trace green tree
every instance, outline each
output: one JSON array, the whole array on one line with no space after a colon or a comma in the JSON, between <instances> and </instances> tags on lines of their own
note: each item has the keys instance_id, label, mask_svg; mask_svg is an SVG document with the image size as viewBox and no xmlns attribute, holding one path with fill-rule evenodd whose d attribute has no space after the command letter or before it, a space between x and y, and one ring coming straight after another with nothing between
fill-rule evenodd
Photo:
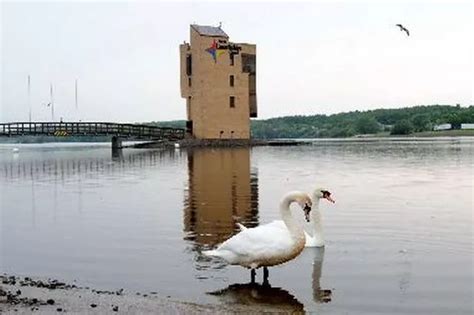
<instances>
[{"instance_id":1,"label":"green tree","mask_svg":"<svg viewBox=\"0 0 474 315\"><path fill-rule=\"evenodd\" d=\"M364 115L356 121L356 131L361 134L369 134L376 133L380 130L380 126L376 120L373 116L370 116Z\"/></svg>"},{"instance_id":2,"label":"green tree","mask_svg":"<svg viewBox=\"0 0 474 315\"><path fill-rule=\"evenodd\" d=\"M413 123L414 130L418 132L421 131L431 130L431 124L430 120L429 115L425 114L417 114L411 119L412 125Z\"/></svg>"},{"instance_id":3,"label":"green tree","mask_svg":"<svg viewBox=\"0 0 474 315\"><path fill-rule=\"evenodd\" d=\"M413 125L409 120L405 119L398 121L394 126L391 132L392 135L405 135L410 134L412 133L414 129Z\"/></svg>"}]
</instances>

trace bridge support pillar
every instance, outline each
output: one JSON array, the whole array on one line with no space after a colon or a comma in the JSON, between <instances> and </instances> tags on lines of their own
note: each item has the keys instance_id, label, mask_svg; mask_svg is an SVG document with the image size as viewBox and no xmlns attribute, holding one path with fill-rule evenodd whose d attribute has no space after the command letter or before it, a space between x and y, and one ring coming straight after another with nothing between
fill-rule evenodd
<instances>
[{"instance_id":1,"label":"bridge support pillar","mask_svg":"<svg viewBox=\"0 0 474 315\"><path fill-rule=\"evenodd\" d=\"M121 149L112 149L112 161L122 161L123 159L123 150Z\"/></svg>"},{"instance_id":2,"label":"bridge support pillar","mask_svg":"<svg viewBox=\"0 0 474 315\"><path fill-rule=\"evenodd\" d=\"M122 139L116 136L113 136L112 139L112 150L122 149Z\"/></svg>"}]
</instances>

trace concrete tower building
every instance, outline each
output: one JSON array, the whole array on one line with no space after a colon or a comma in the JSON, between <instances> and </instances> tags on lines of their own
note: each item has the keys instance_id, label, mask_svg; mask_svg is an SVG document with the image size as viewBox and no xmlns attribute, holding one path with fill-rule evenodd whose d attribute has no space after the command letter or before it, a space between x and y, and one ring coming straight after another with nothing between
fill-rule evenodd
<instances>
[{"instance_id":1,"label":"concrete tower building","mask_svg":"<svg viewBox=\"0 0 474 315\"><path fill-rule=\"evenodd\" d=\"M198 139L250 139L250 117L257 117L256 84L256 45L230 42L227 34L219 27L195 25L193 23L190 27L190 43L180 44L180 74L181 96L186 99L187 117L186 129L188 134Z\"/></svg>"}]
</instances>

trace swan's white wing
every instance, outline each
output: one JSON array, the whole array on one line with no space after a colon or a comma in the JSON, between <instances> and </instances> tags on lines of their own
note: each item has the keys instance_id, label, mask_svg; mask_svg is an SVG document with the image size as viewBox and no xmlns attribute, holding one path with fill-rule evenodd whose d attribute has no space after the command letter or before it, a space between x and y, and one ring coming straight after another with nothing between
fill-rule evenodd
<instances>
[{"instance_id":1,"label":"swan's white wing","mask_svg":"<svg viewBox=\"0 0 474 315\"><path fill-rule=\"evenodd\" d=\"M311 225L314 225L314 221L312 221L308 224L303 225L306 242L305 240L305 247L320 247L324 246L324 241L321 236L319 237L315 237L314 232L314 227ZM276 220L268 224L270 226L274 227L275 229L279 228L280 229L287 229L286 225L285 225L284 221L280 220Z\"/></svg>"},{"instance_id":2,"label":"swan's white wing","mask_svg":"<svg viewBox=\"0 0 474 315\"><path fill-rule=\"evenodd\" d=\"M287 226L285 224L283 220L277 220L273 221L265 225L267 226L275 228L281 228L287 230Z\"/></svg>"},{"instance_id":3,"label":"swan's white wing","mask_svg":"<svg viewBox=\"0 0 474 315\"><path fill-rule=\"evenodd\" d=\"M291 250L294 243L293 239L287 229L283 229L273 223L263 225L253 228L247 228L229 239L220 245L214 252L220 254L218 256L223 258L232 264L249 264L253 261L260 260L277 256L284 255Z\"/></svg>"}]
</instances>

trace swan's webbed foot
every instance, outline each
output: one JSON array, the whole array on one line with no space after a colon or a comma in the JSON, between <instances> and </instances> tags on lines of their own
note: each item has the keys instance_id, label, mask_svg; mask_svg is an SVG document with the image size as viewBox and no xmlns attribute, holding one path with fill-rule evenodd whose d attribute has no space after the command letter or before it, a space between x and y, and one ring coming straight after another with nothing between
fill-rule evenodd
<instances>
[{"instance_id":1,"label":"swan's webbed foot","mask_svg":"<svg viewBox=\"0 0 474 315\"><path fill-rule=\"evenodd\" d=\"M255 283L256 271L253 267L251 270L251 282L252 284Z\"/></svg>"}]
</instances>

